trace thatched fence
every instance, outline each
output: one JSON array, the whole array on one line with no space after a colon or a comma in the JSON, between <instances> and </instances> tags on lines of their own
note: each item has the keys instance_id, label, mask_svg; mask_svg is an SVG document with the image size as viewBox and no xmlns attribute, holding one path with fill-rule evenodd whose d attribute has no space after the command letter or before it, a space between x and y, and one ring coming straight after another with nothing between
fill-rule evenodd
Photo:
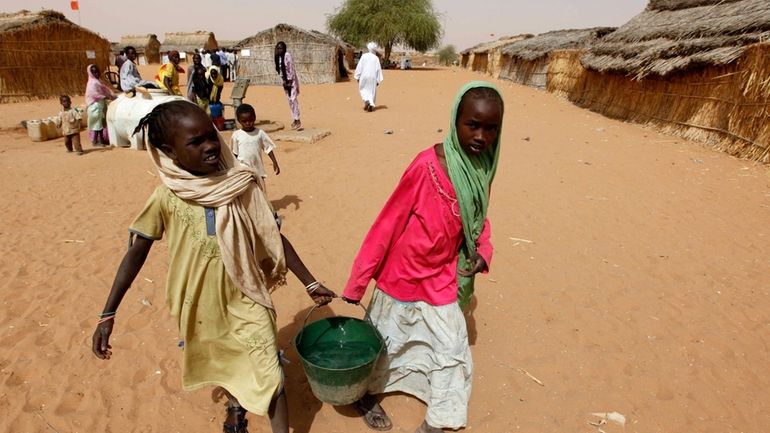
<instances>
[{"instance_id":1,"label":"thatched fence","mask_svg":"<svg viewBox=\"0 0 770 433\"><path fill-rule=\"evenodd\" d=\"M482 43L467 49L460 53L461 60L460 63L462 67L467 68L473 71L481 72L496 78L500 76L502 70L504 49L512 43L534 37L532 34L522 34L514 36L504 36L494 41Z\"/></svg>"},{"instance_id":2,"label":"thatched fence","mask_svg":"<svg viewBox=\"0 0 770 433\"><path fill-rule=\"evenodd\" d=\"M724 1L708 0L664 1L652 1L642 14L583 52L575 51L553 52L548 70L548 90L566 97L576 104L611 117L654 126L666 132L709 144L715 148L736 156L768 162L770 145L770 119L768 98L770 94L770 43L762 42L770 38L770 2L763 0Z\"/></svg>"},{"instance_id":3,"label":"thatched fence","mask_svg":"<svg viewBox=\"0 0 770 433\"><path fill-rule=\"evenodd\" d=\"M300 82L312 84L333 83L348 76L348 69L352 67L354 51L353 47L329 35L314 31L309 31L286 24L280 24L241 41L235 48L242 50L238 62L238 76L250 79L252 84L267 84L280 85L281 81L275 69L274 56L275 45L279 41L284 41L293 58ZM244 50L248 50L248 55L244 55Z\"/></svg>"},{"instance_id":4,"label":"thatched fence","mask_svg":"<svg viewBox=\"0 0 770 433\"><path fill-rule=\"evenodd\" d=\"M96 63L103 71L109 63L110 47L109 41L92 32L69 21L61 13L53 11L45 11L34 13L27 11L11 14L0 14L0 102L12 102L53 97L62 94L84 94L87 78L86 69L89 64Z\"/></svg>"},{"instance_id":5,"label":"thatched fence","mask_svg":"<svg viewBox=\"0 0 770 433\"><path fill-rule=\"evenodd\" d=\"M586 47L615 30L614 28L601 27L599 28L552 31L506 45L502 50L501 55L500 71L499 78L542 89L546 88L548 67L550 60L550 52L567 49L578 49Z\"/></svg>"}]
</instances>

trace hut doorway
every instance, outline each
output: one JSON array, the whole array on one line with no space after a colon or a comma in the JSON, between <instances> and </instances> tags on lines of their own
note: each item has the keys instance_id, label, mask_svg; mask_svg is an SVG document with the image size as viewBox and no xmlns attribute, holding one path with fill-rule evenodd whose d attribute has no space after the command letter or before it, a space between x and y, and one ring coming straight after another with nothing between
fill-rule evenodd
<instances>
[{"instance_id":1,"label":"hut doorway","mask_svg":"<svg viewBox=\"0 0 770 433\"><path fill-rule=\"evenodd\" d=\"M345 65L345 57L342 49L337 48L337 59L339 75L339 79L346 79L349 77L347 69Z\"/></svg>"}]
</instances>

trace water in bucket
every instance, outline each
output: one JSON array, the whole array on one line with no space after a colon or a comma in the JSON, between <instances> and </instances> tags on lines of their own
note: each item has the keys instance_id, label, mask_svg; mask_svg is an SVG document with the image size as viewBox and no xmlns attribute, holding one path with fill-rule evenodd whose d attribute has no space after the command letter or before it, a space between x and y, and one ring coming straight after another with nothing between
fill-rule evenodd
<instances>
[{"instance_id":1,"label":"water in bucket","mask_svg":"<svg viewBox=\"0 0 770 433\"><path fill-rule=\"evenodd\" d=\"M334 342L318 343L313 346L311 350L306 353L305 358L307 361L319 367L327 369L337 369L348 368L352 365L357 366L363 365L375 358L378 352L377 347L367 342L345 341Z\"/></svg>"}]
</instances>

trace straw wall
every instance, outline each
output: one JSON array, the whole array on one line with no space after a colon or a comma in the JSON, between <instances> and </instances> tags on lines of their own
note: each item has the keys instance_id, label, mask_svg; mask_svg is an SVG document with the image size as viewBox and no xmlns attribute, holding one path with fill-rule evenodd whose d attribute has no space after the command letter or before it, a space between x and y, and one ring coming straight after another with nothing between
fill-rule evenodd
<instances>
[{"instance_id":1,"label":"straw wall","mask_svg":"<svg viewBox=\"0 0 770 433\"><path fill-rule=\"evenodd\" d=\"M343 55L343 70L352 53L347 53L341 46L309 41L305 42L285 40L289 51L292 55L300 83L316 84L333 83L343 76L340 67L338 56ZM275 68L274 57L275 42L270 41L254 41L240 46L240 48L250 50L250 55L238 57L238 76L250 79L252 84L270 84L277 85L281 84L281 80Z\"/></svg>"},{"instance_id":2,"label":"straw wall","mask_svg":"<svg viewBox=\"0 0 770 433\"><path fill-rule=\"evenodd\" d=\"M579 63L580 51L561 52L549 69L549 91L564 95L575 104L611 117L655 126L666 132L708 144L731 155L768 162L768 146L770 142L770 120L768 98L770 92L770 43L752 45L739 60L729 65L708 67L675 73L663 78L648 78L638 81L616 74L605 74L585 70Z\"/></svg>"},{"instance_id":3,"label":"straw wall","mask_svg":"<svg viewBox=\"0 0 770 433\"><path fill-rule=\"evenodd\" d=\"M469 67L469 63L470 53L463 53L465 54L461 54L461 65L459 65L463 68L467 68Z\"/></svg>"},{"instance_id":4,"label":"straw wall","mask_svg":"<svg viewBox=\"0 0 770 433\"><path fill-rule=\"evenodd\" d=\"M488 67L487 73L494 78L499 78L501 74L502 70L503 62L502 46L490 50L488 54Z\"/></svg>"},{"instance_id":5,"label":"straw wall","mask_svg":"<svg viewBox=\"0 0 770 433\"><path fill-rule=\"evenodd\" d=\"M481 52L477 53L471 53L472 58L471 63L471 70L479 72L486 73L488 64L488 57L486 52Z\"/></svg>"},{"instance_id":6,"label":"straw wall","mask_svg":"<svg viewBox=\"0 0 770 433\"><path fill-rule=\"evenodd\" d=\"M12 102L53 97L61 94L80 95L84 94L87 80L86 69L89 64L96 63L103 71L109 63L110 43L96 34L82 30L75 26L56 23L44 26L32 26L16 31L0 32L0 102ZM87 59L86 50L94 51L95 59Z\"/></svg>"},{"instance_id":7,"label":"straw wall","mask_svg":"<svg viewBox=\"0 0 770 433\"><path fill-rule=\"evenodd\" d=\"M500 79L509 80L521 84L544 89L546 86L546 76L548 65L548 56L544 56L538 59L532 61L528 61L521 58L513 58L509 55L503 55L502 60L501 71L499 77Z\"/></svg>"}]
</instances>

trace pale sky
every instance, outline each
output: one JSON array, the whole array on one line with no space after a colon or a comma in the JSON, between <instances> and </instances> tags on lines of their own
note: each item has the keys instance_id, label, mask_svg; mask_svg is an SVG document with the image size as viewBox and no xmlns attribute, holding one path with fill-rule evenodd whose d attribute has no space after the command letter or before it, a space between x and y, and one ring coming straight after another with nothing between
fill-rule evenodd
<instances>
[{"instance_id":1,"label":"pale sky","mask_svg":"<svg viewBox=\"0 0 770 433\"><path fill-rule=\"evenodd\" d=\"M164 32L204 30L213 31L218 39L239 40L281 22L325 32L326 17L342 4L342 0L198 0L174 1L150 0L80 0L80 23L112 41L119 41L121 35L155 33L162 42ZM540 33L552 30L584 28L602 26L620 26L646 7L647 0L433 0L435 10L443 15L441 19L444 29L444 44L454 44L459 51L470 46L506 35L525 33ZM0 5L0 12L14 12L21 10L55 9L62 12L72 21L78 24L78 12L70 10L70 0L3 0Z\"/></svg>"}]
</instances>

